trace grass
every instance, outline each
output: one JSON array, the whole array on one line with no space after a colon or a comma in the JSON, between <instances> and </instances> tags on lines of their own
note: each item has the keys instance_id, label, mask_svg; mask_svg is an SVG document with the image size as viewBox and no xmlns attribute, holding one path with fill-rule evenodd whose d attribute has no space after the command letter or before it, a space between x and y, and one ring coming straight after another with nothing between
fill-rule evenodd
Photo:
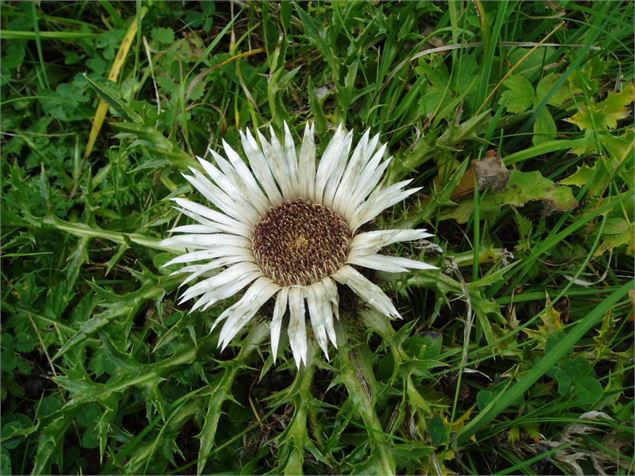
<instances>
[{"instance_id":1,"label":"grass","mask_svg":"<svg viewBox=\"0 0 635 476\"><path fill-rule=\"evenodd\" d=\"M2 149L2 407L0 468L3 474L363 473L558 474L633 474L633 383L633 10L629 2L338 2L328 3L106 2L2 2L0 85ZM330 361L312 351L308 366L297 372L286 343L276 365L270 354L267 317L265 313L222 353L217 348L218 331L209 333L210 325L229 303L189 316L187 307L175 305L180 281L160 266L174 255L159 242L180 218L168 198L193 193L180 174L209 148L218 150L222 139L237 145L240 128L280 129L286 120L298 139L306 121L314 121L320 150L339 122L360 136L367 127L380 134L393 158L388 181L410 178L423 191L378 219L377 227L426 227L436 234L430 243L394 247L389 252L437 263L441 272L376 276L406 318L393 323L352 301L344 307L338 331L345 338Z\"/></svg>"}]
</instances>

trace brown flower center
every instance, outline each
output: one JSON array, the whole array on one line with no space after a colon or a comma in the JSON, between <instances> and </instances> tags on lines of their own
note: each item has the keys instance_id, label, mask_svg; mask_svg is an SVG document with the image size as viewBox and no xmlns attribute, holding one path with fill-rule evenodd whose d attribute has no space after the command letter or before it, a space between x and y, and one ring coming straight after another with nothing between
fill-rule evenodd
<instances>
[{"instance_id":1,"label":"brown flower center","mask_svg":"<svg viewBox=\"0 0 635 476\"><path fill-rule=\"evenodd\" d=\"M352 234L345 220L326 206L302 200L286 203L269 211L255 227L252 241L254 255L263 272L281 286L300 285L308 285L329 276L346 263Z\"/></svg>"}]
</instances>

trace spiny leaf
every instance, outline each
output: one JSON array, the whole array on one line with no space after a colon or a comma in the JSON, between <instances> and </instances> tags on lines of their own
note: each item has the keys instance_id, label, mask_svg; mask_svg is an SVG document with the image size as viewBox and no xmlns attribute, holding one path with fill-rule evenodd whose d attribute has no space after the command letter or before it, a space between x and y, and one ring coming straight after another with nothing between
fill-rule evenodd
<instances>
[{"instance_id":1,"label":"spiny leaf","mask_svg":"<svg viewBox=\"0 0 635 476\"><path fill-rule=\"evenodd\" d=\"M602 234L603 241L593 255L600 256L617 248L626 245L626 253L632 256L635 246L635 236L633 223L622 217L609 217L606 221Z\"/></svg>"},{"instance_id":2,"label":"spiny leaf","mask_svg":"<svg viewBox=\"0 0 635 476\"><path fill-rule=\"evenodd\" d=\"M627 282L600 303L580 321L560 340L558 345L552 349L512 386L499 394L499 398L492 402L458 433L457 438L459 444L465 443L472 435L502 412L518 398L522 396L535 382L558 362L594 325L601 321L605 313L618 303L632 288L632 283Z\"/></svg>"},{"instance_id":3,"label":"spiny leaf","mask_svg":"<svg viewBox=\"0 0 635 476\"><path fill-rule=\"evenodd\" d=\"M101 99L114 109L117 114L125 119L139 124L143 122L141 118L132 108L128 106L122 98L120 92L114 82L94 79L84 73L84 77L88 83Z\"/></svg>"},{"instance_id":4,"label":"spiny leaf","mask_svg":"<svg viewBox=\"0 0 635 476\"><path fill-rule=\"evenodd\" d=\"M107 309L91 319L83 323L80 328L58 351L53 358L54 360L59 358L118 317L134 313L145 300L158 298L163 294L163 290L151 287L150 289L143 288L136 292L124 297Z\"/></svg>"},{"instance_id":5,"label":"spiny leaf","mask_svg":"<svg viewBox=\"0 0 635 476\"><path fill-rule=\"evenodd\" d=\"M566 120L576 125L583 131L588 130L598 131L616 128L619 120L626 118L630 114L630 110L627 106L633 102L635 89L633 83L629 83L621 92L616 93L610 92L603 102L595 103L592 99L588 105L583 105L577 113Z\"/></svg>"},{"instance_id":6,"label":"spiny leaf","mask_svg":"<svg viewBox=\"0 0 635 476\"><path fill-rule=\"evenodd\" d=\"M536 330L530 329L525 329L525 333L531 338L536 340L540 348L544 348L546 345L548 337L560 331L563 326L561 320L561 313L554 308L550 298L547 296L545 307L540 316L542 323Z\"/></svg>"},{"instance_id":7,"label":"spiny leaf","mask_svg":"<svg viewBox=\"0 0 635 476\"><path fill-rule=\"evenodd\" d=\"M200 443L197 461L197 474L202 474L213 447L220 417L222 413L222 407L224 403L231 395L231 387L239 369L238 365L233 367L226 369L224 374L210 392L204 424L199 435Z\"/></svg>"}]
</instances>

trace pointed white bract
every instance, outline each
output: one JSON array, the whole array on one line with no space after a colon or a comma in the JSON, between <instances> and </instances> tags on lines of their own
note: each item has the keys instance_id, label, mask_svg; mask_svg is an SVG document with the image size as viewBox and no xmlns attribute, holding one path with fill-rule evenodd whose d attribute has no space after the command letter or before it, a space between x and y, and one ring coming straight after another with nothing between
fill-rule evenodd
<instances>
[{"instance_id":1,"label":"pointed white bract","mask_svg":"<svg viewBox=\"0 0 635 476\"><path fill-rule=\"evenodd\" d=\"M328 345L337 346L334 321L339 318L339 300L336 282L349 287L366 304L389 318L400 318L399 313L388 296L354 267L360 267L395 273L411 270L430 270L436 267L415 259L379 254L380 249L395 243L425 239L433 236L424 230L405 229L358 232L360 227L377 217L382 211L407 198L419 189L404 189L411 181L380 186L391 159L384 159L386 145L379 146L379 136L366 131L357 144L353 144L353 134L339 127L317 161L313 125L306 125L301 145L297 148L289 127L284 123L284 135L279 139L272 130L268 139L257 130L256 137L248 130L239 132L245 159L229 144L223 141L224 156L211 150L212 162L199 157L200 170L192 168L185 178L209 203L201 204L182 198L173 198L179 211L196 223L174 226L173 235L161 243L166 246L183 249L184 253L168 262L166 266L185 264L177 273L185 275L182 285L190 283L179 299L181 303L193 300L192 310L204 311L246 289L242 297L234 304L226 308L214 322L212 328L223 322L218 344L223 348L250 322L268 300L276 302L269 311L272 355L276 360L285 321L290 346L296 366L306 364L308 356L307 311L313 338L328 359Z\"/></svg>"}]
</instances>

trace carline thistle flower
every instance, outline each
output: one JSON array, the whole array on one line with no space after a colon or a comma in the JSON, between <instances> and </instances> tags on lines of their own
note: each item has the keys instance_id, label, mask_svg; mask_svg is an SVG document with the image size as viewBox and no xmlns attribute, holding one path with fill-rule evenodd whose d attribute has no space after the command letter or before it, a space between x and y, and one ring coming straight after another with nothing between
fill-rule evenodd
<instances>
[{"instance_id":1,"label":"carline thistle flower","mask_svg":"<svg viewBox=\"0 0 635 476\"><path fill-rule=\"evenodd\" d=\"M258 142L249 130L240 133L246 163L231 146L223 141L226 158L211 150L216 165L198 157L203 173L193 167L185 178L214 208L182 198L174 198L179 210L198 223L176 227L172 231L180 234L163 240L162 245L188 250L165 265L188 264L176 273L189 273L182 284L203 278L183 292L180 303L196 299L192 309L205 311L219 301L230 297L248 287L242 297L218 316L212 327L224 322L218 344L224 349L269 299L276 296L270 324L272 353L275 361L285 314L290 311L287 331L296 366L307 361L306 310L315 338L328 359L328 341L337 346L334 318L339 318L337 282L346 285L366 303L387 317L400 318L399 314L389 297L377 286L356 270L354 266L389 272L402 272L411 269L436 269L432 265L406 258L378 254L380 249L394 243L423 239L432 236L423 229L402 229L359 232L360 227L419 189L404 189L410 179L383 187L379 185L391 159L383 160L386 144L379 146L379 135L371 137L367 130L351 152L353 133L338 128L317 164L313 125L306 125L299 155L287 123L282 143L271 129L270 141L257 131Z\"/></svg>"}]
</instances>

